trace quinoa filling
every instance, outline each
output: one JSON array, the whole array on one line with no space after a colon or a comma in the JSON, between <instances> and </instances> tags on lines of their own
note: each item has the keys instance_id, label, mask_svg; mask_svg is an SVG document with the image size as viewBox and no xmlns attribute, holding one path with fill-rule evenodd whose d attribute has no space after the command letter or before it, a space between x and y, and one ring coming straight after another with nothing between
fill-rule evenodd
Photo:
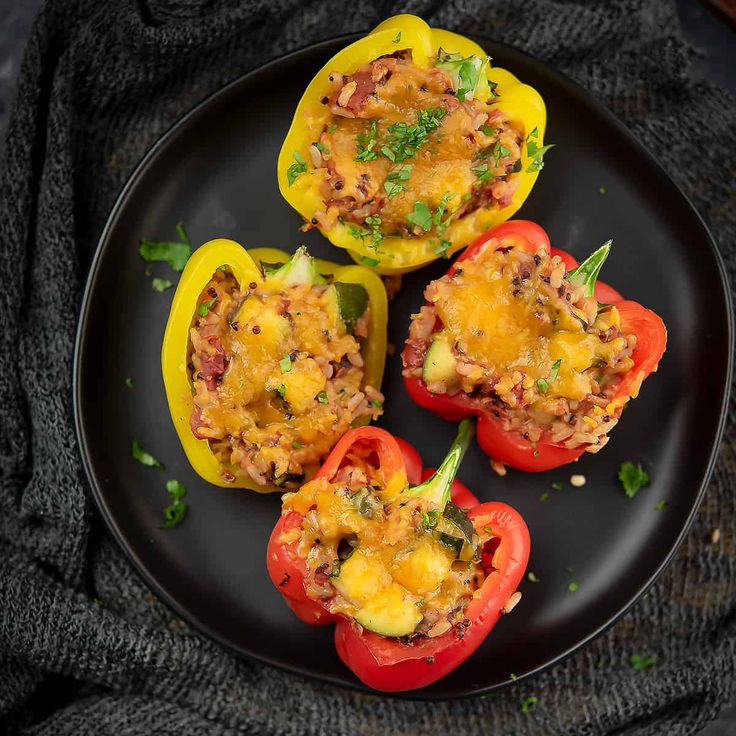
<instances>
[{"instance_id":1,"label":"quinoa filling","mask_svg":"<svg viewBox=\"0 0 736 736\"><path fill-rule=\"evenodd\" d=\"M443 518L425 499L403 496L398 477L386 478L381 470L375 468L371 456L353 447L334 479L319 478L306 483L298 492L284 496L284 514L294 510L304 516L301 528L284 532L283 544L299 540L298 552L306 564L305 590L308 596L319 601L332 612L347 615L366 628L381 634L413 641L420 637L438 637L454 629L457 636L462 637L469 623L464 616L465 609L485 579L483 560L493 551L485 552L477 537L455 548L442 541L441 526Z\"/></svg>"},{"instance_id":2,"label":"quinoa filling","mask_svg":"<svg viewBox=\"0 0 736 736\"><path fill-rule=\"evenodd\" d=\"M473 99L473 90L461 87L484 77L487 60L471 57L462 61L440 51L431 68L423 69L413 64L410 49L376 59L348 76L334 71L329 77L335 89L321 100L332 114L319 139L309 147L314 167L327 170L321 189L324 205L305 228L319 225L328 230L339 220L346 223L354 237L377 251L384 237L433 237L438 253L452 245L443 239L443 231L453 222L478 208L503 207L510 203L518 182L510 175L521 170L522 133L495 107L493 93L488 101ZM463 63L464 76L453 72Z\"/></svg>"},{"instance_id":3,"label":"quinoa filling","mask_svg":"<svg viewBox=\"0 0 736 736\"><path fill-rule=\"evenodd\" d=\"M433 394L467 395L478 402L481 408L497 417L506 431L518 432L532 443L544 440L572 449L585 445L588 452L596 452L604 446L621 413L621 402L615 397L622 378L632 369L636 335L622 333L617 307L601 305L567 280L562 260L541 250L536 255L517 250L492 250L492 241L474 258L460 263L454 271L430 283L424 294L429 304L413 315L403 355L404 376L421 378Z\"/></svg>"},{"instance_id":4,"label":"quinoa filling","mask_svg":"<svg viewBox=\"0 0 736 736\"><path fill-rule=\"evenodd\" d=\"M194 406L190 422L195 437L207 440L222 466L222 477L231 483L244 473L259 485L273 484L292 488L314 473L341 435L361 418L377 418L382 412L383 395L372 386L365 386L361 342L367 337L370 321L370 306L348 328L335 306L333 284L269 285L269 281L239 285L227 267L220 267L203 290L191 329L189 354Z\"/></svg>"}]
</instances>

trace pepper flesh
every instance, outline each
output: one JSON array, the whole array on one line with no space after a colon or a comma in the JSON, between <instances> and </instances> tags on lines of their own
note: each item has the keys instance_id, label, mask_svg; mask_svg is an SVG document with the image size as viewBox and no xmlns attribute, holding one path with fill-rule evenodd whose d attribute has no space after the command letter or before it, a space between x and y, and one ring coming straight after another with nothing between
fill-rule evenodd
<instances>
[{"instance_id":1,"label":"pepper flesh","mask_svg":"<svg viewBox=\"0 0 736 736\"><path fill-rule=\"evenodd\" d=\"M465 619L461 635L454 627L438 637L421 637L410 643L369 631L344 614L331 612L327 606L307 595L305 588L307 572L305 560L299 553L299 535L304 517L293 509L282 516L273 530L267 549L267 567L272 581L296 615L304 622L313 625L335 623L335 642L339 657L366 686L385 691L399 691L421 688L439 679L457 667L478 648L501 616L505 605L522 579L528 562L530 544L528 529L518 512L501 502L481 503L460 481L453 480L450 493L453 502L464 509L480 540L485 578L464 611ZM333 478L351 447L358 445L372 449L384 474L391 484L407 485L438 477L432 470L422 470L418 453L407 443L376 427L362 427L349 432L341 438L316 477Z\"/></svg>"},{"instance_id":2,"label":"pepper flesh","mask_svg":"<svg viewBox=\"0 0 736 736\"><path fill-rule=\"evenodd\" d=\"M478 416L478 442L485 453L498 462L520 470L535 472L556 468L576 460L586 451L587 445L571 448L543 440L532 444L518 432L504 430L500 418L481 406L478 400L461 392L455 395L431 393L422 378L404 376L405 386L410 396L419 405L450 421L455 421L471 416ZM625 300L615 289L597 280L593 294L600 303L615 305L619 313L622 331L637 336L637 344L632 356L633 366L621 381L612 400L617 418L629 400L636 397L645 378L656 370L666 347L666 329L660 317L650 310L633 301ZM486 232L466 249L450 268L450 274L462 261L473 259L489 241L496 240L495 248L518 248L530 253L537 253L540 249L561 257L568 272L577 267L577 260L565 251L551 247L547 234L539 225L528 221L509 221Z\"/></svg>"},{"instance_id":3,"label":"pepper flesh","mask_svg":"<svg viewBox=\"0 0 736 736\"><path fill-rule=\"evenodd\" d=\"M226 265L240 284L263 284L266 280L258 264L285 262L292 257L279 249L261 248L246 250L234 240L216 239L206 243L196 250L189 259L179 281L172 303L163 339L161 357L162 371L170 413L182 446L192 467L205 480L218 486L245 488L263 493L284 491L274 484L260 485L245 474L239 474L233 482L225 481L221 474L222 466L212 451L207 440L195 437L191 430L190 419L194 405L189 367L189 330L196 312L201 292L221 265ZM363 384L380 388L385 360L387 312L387 299L385 289L379 278L367 269L356 265L344 266L321 260L315 260L319 272L342 282L360 284L367 291L370 308L370 323L368 336L360 349L365 363Z\"/></svg>"},{"instance_id":4,"label":"pepper flesh","mask_svg":"<svg viewBox=\"0 0 736 736\"><path fill-rule=\"evenodd\" d=\"M309 84L297 107L291 126L280 151L277 170L280 191L289 204L308 221L323 205L320 189L321 175L310 163L309 148L313 141L318 141L331 113L321 101L331 90L329 75L334 70L349 75L362 65L399 50L411 49L413 63L422 68L428 68L440 49L466 57L475 56L485 59L487 55L480 46L466 37L444 30L431 28L420 18L410 15L398 15L384 21L365 37L351 44L331 58ZM452 245L443 253L447 257L462 248L485 230L511 217L521 206L531 191L540 170L532 165L535 157L529 155L527 140L536 129L535 143L542 148L546 122L546 107L538 93L506 70L486 65L487 82L494 86L498 99L489 106L489 110L499 109L522 133L521 170L511 175L519 182L509 205L502 207L481 207L450 224L442 235ZM414 270L441 257L429 236L412 238L392 237L382 240L379 256L368 244L352 235L347 225L339 222L323 233L334 245L346 249L355 261L369 264L382 274L398 274ZM306 172L290 183L287 171L294 163L295 152L305 162ZM490 84L479 84L476 99L487 100L491 92Z\"/></svg>"}]
</instances>

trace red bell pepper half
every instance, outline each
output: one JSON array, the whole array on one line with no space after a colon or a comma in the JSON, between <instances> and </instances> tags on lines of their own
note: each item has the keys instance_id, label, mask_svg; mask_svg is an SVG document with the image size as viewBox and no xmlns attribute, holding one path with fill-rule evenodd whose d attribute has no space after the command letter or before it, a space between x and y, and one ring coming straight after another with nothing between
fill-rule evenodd
<instances>
[{"instance_id":1,"label":"red bell pepper half","mask_svg":"<svg viewBox=\"0 0 736 736\"><path fill-rule=\"evenodd\" d=\"M454 395L431 393L421 378L404 376L404 382L408 393L416 403L445 419L455 421L471 416L478 416L478 442L484 452L496 461L517 469L534 472L549 470L577 460L586 450L585 444L572 449L542 439L533 445L519 433L507 431L503 428L501 419L482 407L479 401L461 392ZM636 398L644 379L657 368L666 347L667 333L662 319L654 312L633 301L625 300L614 288L596 279L610 244L606 244L580 266L585 271L577 276L580 281L594 286L592 295L602 304L614 304L619 312L622 332L636 335L637 341L632 357L634 365L620 383L612 400ZM473 259L488 242L495 249L517 248L533 254L545 249L551 256L559 256L566 266L568 278L578 266L576 259L565 251L551 247L548 235L539 225L530 221L511 220L489 230L468 246L447 272L452 273L462 261ZM442 328L438 321L434 330ZM622 406L617 411L617 416L621 414Z\"/></svg>"},{"instance_id":2,"label":"red bell pepper half","mask_svg":"<svg viewBox=\"0 0 736 736\"><path fill-rule=\"evenodd\" d=\"M512 508L500 502L481 503L466 487L454 478L463 455L473 436L472 421L461 422L458 436L438 471L423 470L419 455L413 447L380 428L367 426L348 431L336 445L315 478L333 479L345 462L347 454L356 447L371 453L375 466L382 469L385 478L399 478L405 487L404 495L425 498L433 497L442 509L450 499L466 513L479 540L480 562L485 578L464 610L464 620L442 635L395 638L384 636L364 628L349 616L331 611L329 601L310 598L304 588L308 572L305 560L299 553L300 537L304 515L292 510L282 515L271 535L267 550L267 567L272 581L296 615L305 623L316 625L335 623L335 645L341 659L366 686L383 691L402 691L424 687L451 672L475 651L493 628L524 575L529 555L530 543L528 529L522 517Z\"/></svg>"}]
</instances>

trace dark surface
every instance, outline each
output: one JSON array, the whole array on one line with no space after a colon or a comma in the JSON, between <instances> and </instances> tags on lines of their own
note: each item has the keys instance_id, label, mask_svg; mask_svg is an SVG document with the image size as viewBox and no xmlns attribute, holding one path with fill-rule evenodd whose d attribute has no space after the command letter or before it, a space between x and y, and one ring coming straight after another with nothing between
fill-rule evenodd
<instances>
[{"instance_id":1,"label":"dark surface","mask_svg":"<svg viewBox=\"0 0 736 736\"><path fill-rule=\"evenodd\" d=\"M521 584L526 603L503 621L475 655L455 672L415 696L450 697L508 684L511 671L521 678L572 651L607 626L648 586L683 534L705 483L716 443L729 376L729 321L724 282L710 239L697 215L624 127L579 88L519 51L482 41L497 62L536 88L547 102L550 124L547 137L558 144L523 211L526 217L545 224L553 242L581 258L608 237L614 238L614 251L605 268L605 280L658 312L669 328L669 348L658 373L647 382L600 455L585 457L574 467L531 476L515 472L498 479L476 445L466 457L459 477L484 500L497 499L518 507L529 525L534 545L529 566L546 585ZM127 245L145 236L165 240L183 218L194 243L205 241L215 226L219 236L254 245L291 243L300 220L279 195L273 165L296 103L310 78L345 41L328 43L293 55L239 81L186 118L145 163L121 199L106 232L83 309L76 386L83 444L100 508L115 533L153 587L187 619L234 650L299 672L350 685L357 682L335 655L331 627L308 628L294 617L270 582L261 557L281 503L277 497L213 489L191 471L169 419L157 361L170 298L152 292L137 253ZM380 424L420 448L426 464L438 464L456 428L413 405L402 387L400 358L389 358L384 386L388 410ZM161 498L151 471L133 462L128 448L135 437L156 456L168 458L167 476L183 480L195 512L175 533L159 530ZM448 268L444 260L407 277L390 311L389 340L401 346L411 313L421 305L424 285ZM623 460L643 461L653 478L644 503L632 504L617 482L617 469ZM313 254L334 260L346 258L314 231L303 237ZM586 488L554 492L550 484L574 472L587 475ZM666 256L668 267L653 284L650 276ZM126 390L124 377L133 376L137 390ZM659 499L667 502L667 514L654 508ZM546 504L538 499L544 490L554 495ZM698 395L689 390L692 380L703 387ZM572 580L579 584L578 593L567 592Z\"/></svg>"}]
</instances>

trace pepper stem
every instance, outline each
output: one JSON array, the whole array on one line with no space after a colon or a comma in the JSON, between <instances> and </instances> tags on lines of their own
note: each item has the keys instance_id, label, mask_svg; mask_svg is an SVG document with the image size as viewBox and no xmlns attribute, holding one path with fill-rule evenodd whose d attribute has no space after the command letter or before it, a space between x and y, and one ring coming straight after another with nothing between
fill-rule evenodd
<instances>
[{"instance_id":1,"label":"pepper stem","mask_svg":"<svg viewBox=\"0 0 736 736\"><path fill-rule=\"evenodd\" d=\"M455 478L464 455L473 438L475 431L475 423L473 419L466 419L460 422L457 434L445 458L434 474L423 483L408 489L405 493L409 496L422 498L433 503L439 511L443 511L450 497L451 485Z\"/></svg>"},{"instance_id":2,"label":"pepper stem","mask_svg":"<svg viewBox=\"0 0 736 736\"><path fill-rule=\"evenodd\" d=\"M612 240L608 240L575 268L568 273L568 279L570 284L575 287L585 286L585 295L589 297L593 296L596 282L600 271L610 252Z\"/></svg>"}]
</instances>

